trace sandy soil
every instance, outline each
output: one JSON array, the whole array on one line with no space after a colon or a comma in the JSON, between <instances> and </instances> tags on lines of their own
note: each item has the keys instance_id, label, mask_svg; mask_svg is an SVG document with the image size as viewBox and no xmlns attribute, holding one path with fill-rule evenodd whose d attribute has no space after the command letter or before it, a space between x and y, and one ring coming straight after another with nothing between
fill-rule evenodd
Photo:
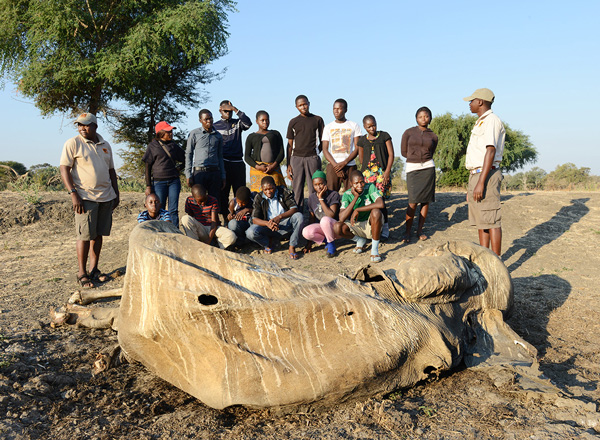
<instances>
[{"instance_id":1,"label":"sandy soil","mask_svg":"<svg viewBox=\"0 0 600 440\"><path fill-rule=\"evenodd\" d=\"M515 308L509 323L515 331L538 349L541 370L561 392L559 398L547 399L519 392L515 384L496 385L484 372L462 368L436 381L393 393L385 398L354 402L325 411L282 415L271 411L253 411L237 407L217 412L151 374L139 365L125 365L93 378L90 367L98 351L116 342L116 334L110 330L88 330L71 327L49 328L48 308L62 304L77 287L75 246L69 198L61 193L47 193L38 206L28 205L20 194L0 191L0 437L7 439L51 438L58 439L110 439L119 438L154 439L203 438L249 439L253 438L388 439L597 438L599 430L600 362L599 314L600 296L596 283L600 281L600 257L596 249L600 238L600 193L552 192L513 193L503 194L503 258L515 283ZM425 227L430 240L400 244L407 196L394 193L390 205L391 239L381 246L384 269L393 267L401 257L417 255L423 248L454 239L476 240L476 232L468 226L464 193L438 193ZM123 285L129 234L142 207L142 195L128 192L116 212L112 235L106 238L100 266L114 278L100 288L110 289ZM357 256L351 253L352 243L344 242L336 259L327 259L322 246L295 262L287 257L286 246L269 257L282 265L352 275L356 268L368 262L368 254ZM257 247L244 251L259 256Z\"/></svg>"}]
</instances>

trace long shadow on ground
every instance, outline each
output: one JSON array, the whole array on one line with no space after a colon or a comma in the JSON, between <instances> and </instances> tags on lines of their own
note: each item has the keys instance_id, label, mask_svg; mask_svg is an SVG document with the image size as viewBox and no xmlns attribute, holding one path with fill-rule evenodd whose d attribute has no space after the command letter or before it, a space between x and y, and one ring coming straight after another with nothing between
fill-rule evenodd
<instances>
[{"instance_id":1,"label":"long shadow on ground","mask_svg":"<svg viewBox=\"0 0 600 440\"><path fill-rule=\"evenodd\" d=\"M513 272L518 268L544 246L550 243L558 238L568 230L572 225L578 221L589 212L589 208L585 204L590 198L571 199L571 205L563 206L552 218L545 222L537 225L531 229L522 237L513 241L511 246L502 256L503 261L508 261L508 259L519 252L523 251L522 255L517 260L508 266L509 272Z\"/></svg>"}]
</instances>

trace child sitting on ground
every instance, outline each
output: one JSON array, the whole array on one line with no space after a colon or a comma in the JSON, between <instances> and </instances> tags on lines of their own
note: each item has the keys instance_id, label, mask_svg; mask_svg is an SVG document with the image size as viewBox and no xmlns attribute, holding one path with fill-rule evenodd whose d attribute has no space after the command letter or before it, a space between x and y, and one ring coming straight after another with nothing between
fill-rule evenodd
<instances>
[{"instance_id":1,"label":"child sitting on ground","mask_svg":"<svg viewBox=\"0 0 600 440\"><path fill-rule=\"evenodd\" d=\"M161 209L161 203L159 197L154 193L152 193L148 195L147 194L144 205L146 208L146 210L139 214L137 218L138 223L150 220L159 220L164 221L171 222L170 214L167 210Z\"/></svg>"},{"instance_id":2,"label":"child sitting on ground","mask_svg":"<svg viewBox=\"0 0 600 440\"><path fill-rule=\"evenodd\" d=\"M336 191L332 191L327 188L326 174L322 170L317 170L312 176L312 181L315 192L310 195L308 199L308 203L310 218L310 224L304 227L302 233L308 242L304 250L305 253L311 252L313 242L320 244L324 242L328 257L334 257L336 252L334 241L336 237L332 228L336 222L340 206L340 194Z\"/></svg>"},{"instance_id":3,"label":"child sitting on ground","mask_svg":"<svg viewBox=\"0 0 600 440\"><path fill-rule=\"evenodd\" d=\"M273 177L265 176L261 182L262 192L256 195L253 206L252 224L246 232L246 237L263 247L266 254L272 254L273 239L280 239L290 234L289 249L289 257L294 260L299 259L296 252L303 224L303 215L298 210L294 197L294 193L283 186L276 186Z\"/></svg>"},{"instance_id":4,"label":"child sitting on ground","mask_svg":"<svg viewBox=\"0 0 600 440\"><path fill-rule=\"evenodd\" d=\"M181 221L181 228L185 235L210 245L214 238L216 237L218 245L221 249L225 249L232 245L236 240L236 236L234 232L224 227L218 225L218 218L219 206L216 198L209 195L204 187L200 184L194 184L191 189L192 195L188 197L185 203L185 210L186 214Z\"/></svg>"},{"instance_id":5,"label":"child sitting on ground","mask_svg":"<svg viewBox=\"0 0 600 440\"><path fill-rule=\"evenodd\" d=\"M350 174L350 180L351 188L343 194L339 217L340 221L334 225L334 231L337 236L350 239L357 238L357 245L353 252L358 254L364 252L367 239L372 239L371 256L371 262L380 262L379 245L383 221L382 209L384 209L385 205L381 194L374 184L365 183L363 174L357 170L353 170Z\"/></svg>"},{"instance_id":6,"label":"child sitting on ground","mask_svg":"<svg viewBox=\"0 0 600 440\"><path fill-rule=\"evenodd\" d=\"M227 227L236 234L237 239L235 243L239 246L247 241L245 233L250 226L252 210L252 206L254 195L247 186L242 186L235 192L235 198L231 200L228 207L229 213L227 217L228 223Z\"/></svg>"}]
</instances>

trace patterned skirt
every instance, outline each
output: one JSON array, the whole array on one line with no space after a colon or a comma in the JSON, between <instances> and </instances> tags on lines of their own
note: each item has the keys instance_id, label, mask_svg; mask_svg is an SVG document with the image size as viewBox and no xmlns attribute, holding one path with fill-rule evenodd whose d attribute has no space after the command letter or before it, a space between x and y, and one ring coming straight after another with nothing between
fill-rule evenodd
<instances>
[{"instance_id":1,"label":"patterned skirt","mask_svg":"<svg viewBox=\"0 0 600 440\"><path fill-rule=\"evenodd\" d=\"M391 176L388 184L384 185L383 181L384 177L384 171L379 164L376 157L374 153L372 153L368 164L366 168L363 172L364 177L366 182L375 184L377 189L381 192L384 199L388 199L391 195Z\"/></svg>"}]
</instances>

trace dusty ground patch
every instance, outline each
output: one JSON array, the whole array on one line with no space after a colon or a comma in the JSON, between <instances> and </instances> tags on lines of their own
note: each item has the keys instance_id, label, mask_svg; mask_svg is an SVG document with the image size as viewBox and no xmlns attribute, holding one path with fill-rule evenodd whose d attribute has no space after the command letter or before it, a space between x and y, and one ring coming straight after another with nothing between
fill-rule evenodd
<instances>
[{"instance_id":1,"label":"dusty ground patch","mask_svg":"<svg viewBox=\"0 0 600 440\"><path fill-rule=\"evenodd\" d=\"M33 208L18 193L0 192L0 430L3 438L157 438L346 438L351 439L402 438L536 438L594 438L597 433L600 368L600 347L598 315L600 300L598 289L600 261L596 248L600 239L600 193L563 192L510 193L503 195L503 258L515 282L515 310L508 324L539 350L541 371L564 393L559 400L546 401L516 392L510 383L498 388L485 373L464 369L435 381L395 393L384 399L373 399L345 405L326 412L280 415L267 411L249 411L242 408L214 411L136 365L125 366L94 378L89 371L96 352L117 340L112 331L69 328L51 329L48 325L48 307L62 304L75 289L76 263L70 200L61 193L46 193L41 204ZM384 269L394 267L400 258L417 255L423 248L451 239L476 240L476 232L467 225L463 193L438 193L425 228L431 240L402 245L398 240L402 233L406 201L405 194L394 194L390 206L392 238L381 246ZM142 207L140 194L122 194L122 203L116 212L112 236L106 239L101 261L101 269L114 275L125 270L129 234ZM309 270L352 274L357 267L368 262L368 254L357 256L351 253L352 243L345 242L337 259L327 259L321 247L297 261L290 261L284 248L269 257L281 264ZM103 288L119 287L123 278L117 276ZM258 249L246 250L258 256Z\"/></svg>"}]
</instances>

